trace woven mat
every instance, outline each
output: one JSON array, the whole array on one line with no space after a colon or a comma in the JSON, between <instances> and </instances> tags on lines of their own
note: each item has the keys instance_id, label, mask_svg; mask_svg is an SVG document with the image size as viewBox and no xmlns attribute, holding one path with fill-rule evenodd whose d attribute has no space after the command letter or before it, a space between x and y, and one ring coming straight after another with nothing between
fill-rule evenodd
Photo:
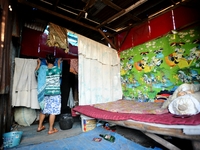
<instances>
[{"instance_id":1,"label":"woven mat","mask_svg":"<svg viewBox=\"0 0 200 150\"><path fill-rule=\"evenodd\" d=\"M68 138L65 138L60 140L56 140L49 142L42 143L34 145L30 145L22 147L19 147L20 150L27 150L34 149L38 150L42 149L49 150L53 150L57 149L62 150L135 150L160 150L160 148L148 148L144 147L125 138L117 133L107 130L101 127L96 127L96 128L87 132L84 132L79 135ZM114 136L115 136L116 139L114 143L107 141L103 139L99 142L93 141L93 138L98 138L100 137L99 134L110 134Z\"/></svg>"}]
</instances>

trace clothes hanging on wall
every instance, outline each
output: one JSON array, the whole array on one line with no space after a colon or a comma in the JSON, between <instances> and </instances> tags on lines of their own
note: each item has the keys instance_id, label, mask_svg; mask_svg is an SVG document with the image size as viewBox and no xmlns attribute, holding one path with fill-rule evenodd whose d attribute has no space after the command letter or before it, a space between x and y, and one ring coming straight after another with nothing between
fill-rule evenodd
<instances>
[{"instance_id":1,"label":"clothes hanging on wall","mask_svg":"<svg viewBox=\"0 0 200 150\"><path fill-rule=\"evenodd\" d=\"M71 108L73 108L75 106L75 102L73 96L74 98L72 88L70 88L70 91L67 105L68 106Z\"/></svg>"},{"instance_id":2,"label":"clothes hanging on wall","mask_svg":"<svg viewBox=\"0 0 200 150\"><path fill-rule=\"evenodd\" d=\"M12 106L22 106L34 109L40 109L38 102L37 95L37 83L34 72L37 64L37 59L29 59L19 58L15 58L15 63L14 78L13 82L12 99Z\"/></svg>"}]
</instances>

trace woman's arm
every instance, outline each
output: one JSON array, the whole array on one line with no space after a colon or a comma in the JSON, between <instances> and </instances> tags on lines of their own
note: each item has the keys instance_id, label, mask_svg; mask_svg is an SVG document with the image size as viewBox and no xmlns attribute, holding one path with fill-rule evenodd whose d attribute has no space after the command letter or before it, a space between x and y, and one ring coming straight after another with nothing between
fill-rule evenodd
<instances>
[{"instance_id":1,"label":"woman's arm","mask_svg":"<svg viewBox=\"0 0 200 150\"><path fill-rule=\"evenodd\" d=\"M58 66L60 69L60 65L62 61L62 58L59 58L57 64L58 62Z\"/></svg>"},{"instance_id":2,"label":"woman's arm","mask_svg":"<svg viewBox=\"0 0 200 150\"><path fill-rule=\"evenodd\" d=\"M40 59L37 59L37 65L35 69L36 72L40 67L41 61Z\"/></svg>"}]
</instances>

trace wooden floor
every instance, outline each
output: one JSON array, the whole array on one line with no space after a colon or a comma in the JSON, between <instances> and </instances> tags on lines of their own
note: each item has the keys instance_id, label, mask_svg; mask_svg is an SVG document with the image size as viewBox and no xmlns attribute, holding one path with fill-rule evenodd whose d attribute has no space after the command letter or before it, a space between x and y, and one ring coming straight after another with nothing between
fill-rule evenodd
<instances>
[{"instance_id":1,"label":"wooden floor","mask_svg":"<svg viewBox=\"0 0 200 150\"><path fill-rule=\"evenodd\" d=\"M22 138L19 146L22 147L28 145L38 144L40 143L47 142L51 141L65 138L75 136L82 133L81 120L79 117L75 117L77 118L74 118L74 123L72 128L67 130L62 130L60 129L58 121L55 122L55 126L59 131L60 132L50 135L48 135L48 124L47 120L44 124L46 127L46 129L40 132L36 132L37 128L37 122L27 127L19 126L19 125L15 127L15 130L23 131L23 136ZM138 130L131 129L119 126L116 126L116 132L128 139L133 141L145 147L149 147L153 148L156 147L166 150L166 148L161 145L141 132ZM168 140L169 140L182 150L192 150L192 146L190 142L185 140L181 140L170 137L164 137Z\"/></svg>"}]
</instances>

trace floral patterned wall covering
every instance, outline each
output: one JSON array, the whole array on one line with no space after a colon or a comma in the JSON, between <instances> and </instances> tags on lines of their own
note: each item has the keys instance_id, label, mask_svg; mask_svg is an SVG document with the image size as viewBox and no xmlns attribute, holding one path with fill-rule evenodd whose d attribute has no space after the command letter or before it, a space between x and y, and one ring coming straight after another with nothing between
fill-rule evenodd
<instances>
[{"instance_id":1,"label":"floral patterned wall covering","mask_svg":"<svg viewBox=\"0 0 200 150\"><path fill-rule=\"evenodd\" d=\"M148 42L143 44L121 52L120 54L121 62L121 79L124 99L132 99L138 101L154 101L155 97L158 92L165 90L170 91L174 91L180 84L185 83L196 83L200 81L200 27L198 26L186 30L177 32L175 31L157 39Z\"/></svg>"}]
</instances>

